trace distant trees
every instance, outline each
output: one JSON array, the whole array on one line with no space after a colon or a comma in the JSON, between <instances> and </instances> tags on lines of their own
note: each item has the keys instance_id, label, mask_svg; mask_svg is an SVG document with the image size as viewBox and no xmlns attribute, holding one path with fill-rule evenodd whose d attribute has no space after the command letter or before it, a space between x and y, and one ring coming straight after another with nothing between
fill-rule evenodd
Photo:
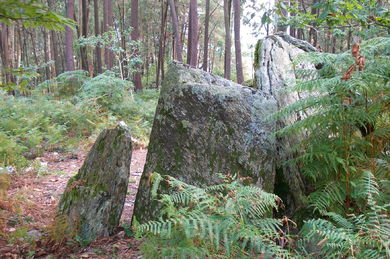
<instances>
[{"instance_id":1,"label":"distant trees","mask_svg":"<svg viewBox=\"0 0 390 259\"><path fill-rule=\"evenodd\" d=\"M237 80L241 83L240 54L239 44L235 40L236 53L231 53L233 37L239 39L240 35L239 16L232 17L232 0L217 1L153 0L138 1L126 0L117 1L107 0L66 0L65 4L52 0L37 0L37 6L33 6L17 0L2 0L0 4L0 13L16 15L15 20L21 21L26 18L29 28L10 23L8 17L0 17L0 22L8 21L1 25L1 54L2 74L1 81L18 81L18 75L9 71L13 69L23 68L37 73L33 80L38 83L59 75L63 72L82 69L88 71L91 76L95 76L107 70L111 70L122 78L133 81L137 89L143 87L139 84L145 76L146 85L158 87L163 79L168 62L173 59L229 78L237 72ZM66 13L69 19L64 23L68 26L64 33L52 29L60 29L63 20L49 12ZM241 2L236 0L234 9L241 6ZM1 12L7 4L13 8ZM134 4L138 4L138 12L133 11ZM35 11L37 12L33 20L29 16ZM230 26L234 21L234 35ZM43 25L45 29L33 27ZM231 65L236 63L236 67L232 70ZM41 16L37 14L48 12ZM29 9L28 13L22 12ZM134 19L137 15L138 22Z\"/></svg>"}]
</instances>

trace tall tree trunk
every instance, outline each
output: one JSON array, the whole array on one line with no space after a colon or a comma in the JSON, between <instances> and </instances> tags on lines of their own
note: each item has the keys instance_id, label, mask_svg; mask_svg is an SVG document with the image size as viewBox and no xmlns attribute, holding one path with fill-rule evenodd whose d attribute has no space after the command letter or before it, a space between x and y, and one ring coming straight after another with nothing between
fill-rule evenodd
<instances>
[{"instance_id":1,"label":"tall tree trunk","mask_svg":"<svg viewBox=\"0 0 390 259\"><path fill-rule=\"evenodd\" d=\"M204 41L204 45L203 60L203 64L202 66L203 70L207 72L208 66L208 58L209 32L210 11L210 0L206 0L205 20L205 24Z\"/></svg>"},{"instance_id":2,"label":"tall tree trunk","mask_svg":"<svg viewBox=\"0 0 390 259\"><path fill-rule=\"evenodd\" d=\"M317 47L318 43L317 45L318 40L317 31L315 29L316 24L311 24L311 29L310 27L309 34L310 42L313 46ZM312 15L316 15L319 9L311 7L311 13ZM313 5L315 5L320 0L313 0Z\"/></svg>"},{"instance_id":3,"label":"tall tree trunk","mask_svg":"<svg viewBox=\"0 0 390 259\"><path fill-rule=\"evenodd\" d=\"M138 13L138 0L131 0L131 10L130 25L133 29L131 33L131 40L136 41L140 40L139 39L139 34ZM141 75L139 71L137 71L133 73L132 78L135 88L136 92L143 89L141 79ZM135 48L133 52L137 55L139 55L139 51L138 47ZM139 70L141 66L136 66L135 69Z\"/></svg>"},{"instance_id":4,"label":"tall tree trunk","mask_svg":"<svg viewBox=\"0 0 390 259\"><path fill-rule=\"evenodd\" d=\"M113 22L112 15L113 17L112 0L104 0L103 5L103 32L106 32L112 29ZM108 47L106 47L104 57L106 66L108 70L111 70L113 65L113 54L111 50L110 51Z\"/></svg>"},{"instance_id":5,"label":"tall tree trunk","mask_svg":"<svg viewBox=\"0 0 390 259\"><path fill-rule=\"evenodd\" d=\"M44 41L43 39L44 47L44 53L45 63L47 63L48 63L50 59L49 54L50 52L48 44L50 43L48 38L48 34L45 28L42 28L42 30ZM46 79L50 79L50 67L46 64L45 69Z\"/></svg>"},{"instance_id":6,"label":"tall tree trunk","mask_svg":"<svg viewBox=\"0 0 390 259\"><path fill-rule=\"evenodd\" d=\"M65 50L66 70L69 71L73 71L75 68L73 54L73 32L71 28L67 26L66 28L65 41ZM74 7L74 0L68 0L66 8L67 18L72 19L73 19Z\"/></svg>"},{"instance_id":7,"label":"tall tree trunk","mask_svg":"<svg viewBox=\"0 0 390 259\"><path fill-rule=\"evenodd\" d=\"M8 35L8 26L2 22L1 26L0 39L1 39L2 59L3 67L2 71L4 80L3 83L11 83L12 81L12 75L7 70L11 68L10 66L9 47L8 40L9 42Z\"/></svg>"},{"instance_id":8,"label":"tall tree trunk","mask_svg":"<svg viewBox=\"0 0 390 259\"><path fill-rule=\"evenodd\" d=\"M118 2L119 20L121 38L121 46L123 50L123 51L119 56L120 61L119 62L120 69L122 78L129 78L128 70L127 68L128 66L126 50L127 48L126 44L127 40L125 33L126 22L125 21L125 0L122 0L120 5Z\"/></svg>"},{"instance_id":9,"label":"tall tree trunk","mask_svg":"<svg viewBox=\"0 0 390 259\"><path fill-rule=\"evenodd\" d=\"M158 53L157 61L156 82L156 87L158 88L160 84L160 72L161 72L163 78L164 64L164 50L165 36L166 38L165 32L165 28L167 17L167 15L168 5L164 4L164 1L161 1L161 20L160 35Z\"/></svg>"},{"instance_id":10,"label":"tall tree trunk","mask_svg":"<svg viewBox=\"0 0 390 259\"><path fill-rule=\"evenodd\" d=\"M231 16L231 1L233 0L224 0L224 14L225 34L225 43L224 64L224 76L227 80L231 78L231 32L230 28Z\"/></svg>"},{"instance_id":11,"label":"tall tree trunk","mask_svg":"<svg viewBox=\"0 0 390 259\"><path fill-rule=\"evenodd\" d=\"M113 7L112 0L108 0L107 19L108 26L111 30L115 29L113 27ZM114 59L114 55L113 51L109 50L108 55L108 69L110 69L110 71L113 67Z\"/></svg>"},{"instance_id":12,"label":"tall tree trunk","mask_svg":"<svg viewBox=\"0 0 390 259\"><path fill-rule=\"evenodd\" d=\"M87 37L88 21L88 9L87 0L81 0L81 20L80 18L81 26L81 35L85 38ZM89 70L87 52L87 48L85 45L84 47L80 47L81 60L82 68L83 70L87 71Z\"/></svg>"},{"instance_id":13,"label":"tall tree trunk","mask_svg":"<svg viewBox=\"0 0 390 259\"><path fill-rule=\"evenodd\" d=\"M188 37L187 64L192 65L190 66L196 67L197 65L198 39L198 21L197 4L197 0L190 0L189 15L189 24Z\"/></svg>"},{"instance_id":14,"label":"tall tree trunk","mask_svg":"<svg viewBox=\"0 0 390 259\"><path fill-rule=\"evenodd\" d=\"M57 47L59 46L56 33L54 30L51 30L50 33L50 43L51 55L54 60L55 66L55 73L53 73L57 76L62 72L61 69L61 55L59 55ZM53 0L49 0L47 1L49 9L53 11L55 10L55 9Z\"/></svg>"},{"instance_id":15,"label":"tall tree trunk","mask_svg":"<svg viewBox=\"0 0 390 259\"><path fill-rule=\"evenodd\" d=\"M240 6L240 0L233 0L234 10L234 35L235 47L236 65L237 81L240 85L244 80L243 72L242 57L241 49L240 36L240 11L241 13Z\"/></svg>"},{"instance_id":16,"label":"tall tree trunk","mask_svg":"<svg viewBox=\"0 0 390 259\"><path fill-rule=\"evenodd\" d=\"M50 32L51 41L50 39L51 47L52 57L53 57L55 64L55 75L57 76L62 73L61 67L61 63L60 56L57 49L58 45L58 43L55 30L54 32L52 29Z\"/></svg>"},{"instance_id":17,"label":"tall tree trunk","mask_svg":"<svg viewBox=\"0 0 390 259\"><path fill-rule=\"evenodd\" d=\"M175 5L174 0L168 0L168 3L170 7L171 12L172 24L174 35L175 48L174 55L174 59L178 61L182 62L182 44L179 32L178 15L177 17L176 9Z\"/></svg>"},{"instance_id":18,"label":"tall tree trunk","mask_svg":"<svg viewBox=\"0 0 390 259\"><path fill-rule=\"evenodd\" d=\"M94 27L95 32L95 36L98 37L100 33L99 24L99 9L98 0L94 0L94 21L95 29ZM96 74L101 74L102 72L102 65L101 52L101 48L99 44L96 47L96 62L95 66L96 70Z\"/></svg>"}]
</instances>

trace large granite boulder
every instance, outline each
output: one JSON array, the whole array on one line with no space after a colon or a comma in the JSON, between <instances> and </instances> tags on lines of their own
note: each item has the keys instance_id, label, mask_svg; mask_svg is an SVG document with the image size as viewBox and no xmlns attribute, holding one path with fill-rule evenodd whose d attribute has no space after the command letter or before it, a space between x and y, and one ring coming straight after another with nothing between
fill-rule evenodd
<instances>
[{"instance_id":1,"label":"large granite boulder","mask_svg":"<svg viewBox=\"0 0 390 259\"><path fill-rule=\"evenodd\" d=\"M68 225L71 229L73 233L78 235L85 240L93 240L94 238L111 235L114 229L119 223L123 208L127 191L132 151L132 145L130 131L125 122L120 122L116 128L105 130L100 134L87 156L82 167L77 174L69 180L65 191L61 198L58 208L58 216L65 216Z\"/></svg>"},{"instance_id":2,"label":"large granite boulder","mask_svg":"<svg viewBox=\"0 0 390 259\"><path fill-rule=\"evenodd\" d=\"M219 182L218 173L227 174L238 174L251 177L256 185L269 192L273 192L274 186L276 149L273 138L268 135L275 130L274 122L266 122L265 117L276 110L276 102L273 97L253 88L245 87L198 69L190 68L178 63L172 63L163 83L152 130L146 164L141 179L135 203L134 215L139 222L144 222L159 216L159 208L150 196L150 177L152 173L167 174L187 183L199 186L207 186Z\"/></svg>"},{"instance_id":3,"label":"large granite boulder","mask_svg":"<svg viewBox=\"0 0 390 259\"><path fill-rule=\"evenodd\" d=\"M279 110L307 96L302 92L295 92L287 90L288 86L292 86L296 84L297 80L314 75L306 72L315 70L314 65L304 61L300 57L307 52L316 52L315 48L307 42L293 38L285 33L278 33L259 41L256 47L255 68L255 77L256 87L261 91L274 97ZM308 187L300 170L295 165L287 165L283 163L295 156L290 150L305 136L302 134L285 137L278 137L276 140L276 149L277 155L276 164L277 172L275 186L275 191L283 200L286 206L285 214L292 215L299 208L304 205L302 198L305 194ZM288 117L277 120L277 129L280 129L304 118L307 115L299 112Z\"/></svg>"}]
</instances>

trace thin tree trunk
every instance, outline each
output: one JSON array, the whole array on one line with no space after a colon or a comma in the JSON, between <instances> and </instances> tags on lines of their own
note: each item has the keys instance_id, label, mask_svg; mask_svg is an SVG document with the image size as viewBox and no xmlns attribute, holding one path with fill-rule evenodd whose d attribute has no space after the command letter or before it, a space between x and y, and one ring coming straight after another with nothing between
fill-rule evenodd
<instances>
[{"instance_id":1,"label":"thin tree trunk","mask_svg":"<svg viewBox=\"0 0 390 259\"><path fill-rule=\"evenodd\" d=\"M243 72L242 55L241 51L240 34L240 11L241 13L240 6L240 0L233 0L234 10L234 35L235 47L236 65L237 81L240 85L244 80Z\"/></svg>"},{"instance_id":2,"label":"thin tree trunk","mask_svg":"<svg viewBox=\"0 0 390 259\"><path fill-rule=\"evenodd\" d=\"M112 0L108 0L107 13L107 19L108 27L111 29L109 30L113 30L113 9ZM113 67L114 59L114 54L110 49L108 52L108 68L110 71Z\"/></svg>"},{"instance_id":3,"label":"thin tree trunk","mask_svg":"<svg viewBox=\"0 0 390 259\"><path fill-rule=\"evenodd\" d=\"M317 47L318 46L317 41L318 43L318 39L317 32L314 27L315 27L315 24L311 24L311 29L310 27L309 34L310 42L313 46ZM318 10L319 9L315 8L311 7L311 14L313 15L317 14ZM317 3L318 3L319 0L313 0L313 5Z\"/></svg>"},{"instance_id":4,"label":"thin tree trunk","mask_svg":"<svg viewBox=\"0 0 390 259\"><path fill-rule=\"evenodd\" d=\"M8 40L9 42L8 31L8 27L6 24L2 23L1 26L1 31L0 33L1 37L2 57L3 65L3 69L2 69L5 80L4 82L7 83L11 83L12 81L12 75L7 70L11 68L10 66L9 47Z\"/></svg>"},{"instance_id":5,"label":"thin tree trunk","mask_svg":"<svg viewBox=\"0 0 390 259\"><path fill-rule=\"evenodd\" d=\"M104 0L103 5L103 32L107 32L112 29L113 21L113 17L112 19L113 13L112 4L112 0ZM112 51L107 47L106 46L104 57L107 70L111 70L113 65L113 56L114 58Z\"/></svg>"},{"instance_id":6,"label":"thin tree trunk","mask_svg":"<svg viewBox=\"0 0 390 259\"><path fill-rule=\"evenodd\" d=\"M165 27L167 15L168 5L164 5L164 1L161 1L161 23L160 32L159 47L157 61L156 81L156 87L158 88L160 84L160 73L161 71L163 75L164 65L164 45L163 47L165 40Z\"/></svg>"},{"instance_id":7,"label":"thin tree trunk","mask_svg":"<svg viewBox=\"0 0 390 259\"><path fill-rule=\"evenodd\" d=\"M131 15L130 20L131 24L130 24L133 29L131 33L131 40L136 41L140 40L139 39L139 34L138 13L138 0L131 0ZM134 72L132 77L136 92L137 91L144 89L143 88L141 80L141 75L139 71L135 71L137 72ZM137 46L135 50L134 48L134 53L139 56L139 50ZM139 70L140 66L137 66L136 65L135 69Z\"/></svg>"},{"instance_id":8,"label":"thin tree trunk","mask_svg":"<svg viewBox=\"0 0 390 259\"><path fill-rule=\"evenodd\" d=\"M102 30L102 34L108 31L107 24L107 14L108 4L108 0L103 0L103 19ZM108 53L109 49L106 47L105 46L104 53L104 63L106 66L107 68Z\"/></svg>"},{"instance_id":9,"label":"thin tree trunk","mask_svg":"<svg viewBox=\"0 0 390 259\"><path fill-rule=\"evenodd\" d=\"M208 67L208 58L209 32L210 11L210 0L206 0L205 20L205 24L204 41L204 46L203 59L203 63L202 67L204 71L207 71Z\"/></svg>"},{"instance_id":10,"label":"thin tree trunk","mask_svg":"<svg viewBox=\"0 0 390 259\"><path fill-rule=\"evenodd\" d=\"M43 39L44 47L44 54L45 62L48 63L50 59L49 54L50 53L48 43L48 34L45 28L42 28L42 30L44 41ZM50 68L46 63L45 69L46 79L50 79Z\"/></svg>"},{"instance_id":11,"label":"thin tree trunk","mask_svg":"<svg viewBox=\"0 0 390 259\"><path fill-rule=\"evenodd\" d=\"M168 0L168 3L170 7L171 12L172 24L174 35L175 50L174 53L174 59L180 62L182 62L182 44L179 32L178 17L176 11L174 0Z\"/></svg>"},{"instance_id":12,"label":"thin tree trunk","mask_svg":"<svg viewBox=\"0 0 390 259\"><path fill-rule=\"evenodd\" d=\"M95 36L98 37L100 33L99 24L99 11L98 0L94 0L94 12ZM96 66L95 64L96 70L96 74L101 74L102 72L102 65L101 52L101 48L99 44L96 47L95 51L96 53Z\"/></svg>"},{"instance_id":13,"label":"thin tree trunk","mask_svg":"<svg viewBox=\"0 0 390 259\"><path fill-rule=\"evenodd\" d=\"M81 35L85 38L87 37L88 21L88 9L87 0L81 0L81 20L80 18L81 26ZM85 45L84 47L80 47L81 60L82 68L83 70L87 71L89 70L87 52L87 48Z\"/></svg>"},{"instance_id":14,"label":"thin tree trunk","mask_svg":"<svg viewBox=\"0 0 390 259\"><path fill-rule=\"evenodd\" d=\"M197 4L197 0L190 0L189 15L189 24L188 37L187 64L192 65L190 66L196 67L197 65L198 39L198 21Z\"/></svg>"},{"instance_id":15,"label":"thin tree trunk","mask_svg":"<svg viewBox=\"0 0 390 259\"><path fill-rule=\"evenodd\" d=\"M224 0L224 13L225 33L225 43L224 64L224 76L227 80L231 78L231 33L230 29L231 13L231 0Z\"/></svg>"},{"instance_id":16,"label":"thin tree trunk","mask_svg":"<svg viewBox=\"0 0 390 259\"><path fill-rule=\"evenodd\" d=\"M55 34L57 33L53 30L51 30L50 33L50 42L51 46L50 46L52 58L54 59L55 66L55 70L54 74L57 76L62 72L60 66L61 68L61 63L60 56L57 49L58 45L58 42ZM47 1L49 9L53 11L55 10L53 0L49 0Z\"/></svg>"},{"instance_id":17,"label":"thin tree trunk","mask_svg":"<svg viewBox=\"0 0 390 259\"><path fill-rule=\"evenodd\" d=\"M75 68L73 54L73 32L71 28L67 26L66 28L65 39L65 50L66 70L69 71L73 71ZM68 0L67 5L67 18L72 19L73 19L74 7L74 0Z\"/></svg>"}]
</instances>

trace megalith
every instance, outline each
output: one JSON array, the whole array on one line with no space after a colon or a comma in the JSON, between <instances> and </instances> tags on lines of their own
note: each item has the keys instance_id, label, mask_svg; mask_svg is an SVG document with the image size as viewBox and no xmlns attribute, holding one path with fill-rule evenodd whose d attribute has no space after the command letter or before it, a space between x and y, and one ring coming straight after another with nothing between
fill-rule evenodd
<instances>
[{"instance_id":1,"label":"megalith","mask_svg":"<svg viewBox=\"0 0 390 259\"><path fill-rule=\"evenodd\" d=\"M120 122L115 128L103 130L100 134L87 156L82 166L76 175L70 179L58 205L58 216L64 216L68 225L74 234L78 235L85 240L92 240L98 237L106 237L113 233L114 228L118 225L123 210L128 184L132 151L132 145L130 131L128 127L124 122Z\"/></svg>"},{"instance_id":2,"label":"megalith","mask_svg":"<svg viewBox=\"0 0 390 259\"><path fill-rule=\"evenodd\" d=\"M135 203L134 216L140 223L159 217L159 209L156 202L151 199L150 194L151 185L150 180L152 173L156 172L163 175L167 174L187 183L202 187L220 182L217 174L238 174L251 177L256 185L269 192L273 192L275 172L275 142L270 133L275 130L275 123L271 121L265 121L266 117L277 109L277 103L273 96L253 88L242 86L225 79L185 65L172 62L163 83L151 134L146 163L141 179Z\"/></svg>"},{"instance_id":3,"label":"megalith","mask_svg":"<svg viewBox=\"0 0 390 259\"><path fill-rule=\"evenodd\" d=\"M315 76L307 71L315 71L314 65L302 59L302 55L308 52L314 52L317 50L306 41L296 39L285 33L280 32L274 35L271 35L258 42L255 53L255 87L264 93L272 96L276 101L278 110L283 108L307 96L304 92L300 92L288 90L288 87L294 86L299 79ZM301 171L294 164L285 164L285 162L295 157L295 154L290 150L305 137L303 133L292 136L280 137L276 138L276 174L275 191L283 200L286 206L285 214L292 215L299 208L303 206L303 197L308 187L303 176ZM276 121L276 130L280 129L304 118L307 114L300 112Z\"/></svg>"}]
</instances>

